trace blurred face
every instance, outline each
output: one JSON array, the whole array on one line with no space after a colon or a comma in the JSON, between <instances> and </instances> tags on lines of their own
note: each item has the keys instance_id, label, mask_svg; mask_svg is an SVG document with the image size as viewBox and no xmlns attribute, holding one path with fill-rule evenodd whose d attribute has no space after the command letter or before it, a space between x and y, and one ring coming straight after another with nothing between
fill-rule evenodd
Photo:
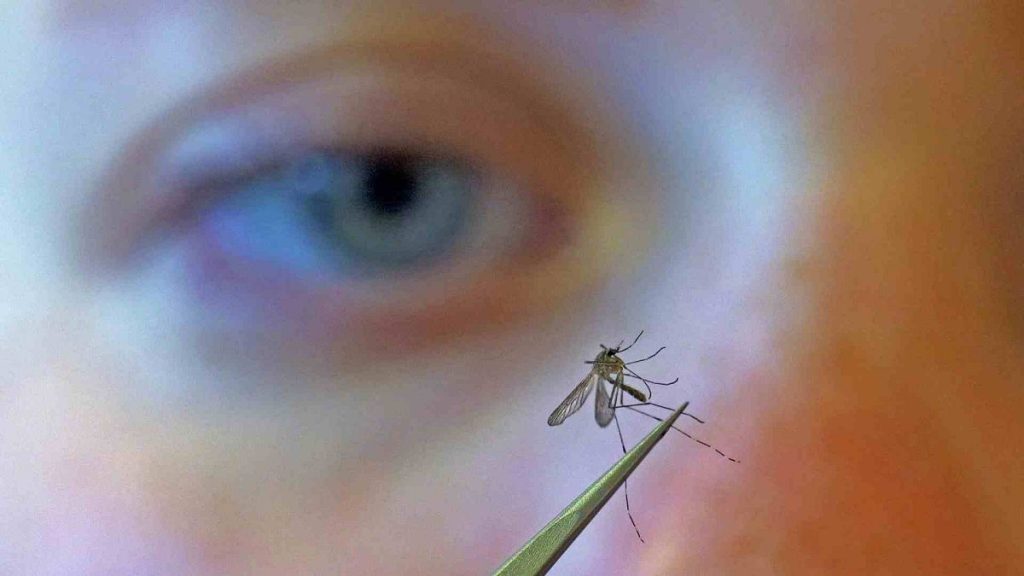
<instances>
[{"instance_id":1,"label":"blurred face","mask_svg":"<svg viewBox=\"0 0 1024 576\"><path fill-rule=\"evenodd\" d=\"M0 316L0 572L16 574L471 574L491 571L622 454L615 431L594 425L589 406L557 428L544 425L549 413L592 367L583 361L645 330L626 362L668 348L636 369L650 379L680 383L653 389L660 405L690 404L686 431L743 461L737 465L679 434L668 438L630 480L631 506L647 544L639 544L617 496L555 567L562 574L795 573L1008 573L1024 569L1021 482L1024 250L1021 150L1024 122L1018 11L953 2L900 9L868 4L682 2L392 3L82 3L54 0L9 8L0 49L6 56L0 156L2 266ZM655 421L620 409L618 417L627 446L649 430Z\"/></svg>"}]
</instances>

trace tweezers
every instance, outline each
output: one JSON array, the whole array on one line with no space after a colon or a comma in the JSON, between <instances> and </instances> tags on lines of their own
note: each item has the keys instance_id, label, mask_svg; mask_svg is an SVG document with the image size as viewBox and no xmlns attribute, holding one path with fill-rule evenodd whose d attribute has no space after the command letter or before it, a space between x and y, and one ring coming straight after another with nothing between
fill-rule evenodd
<instances>
[{"instance_id":1,"label":"tweezers","mask_svg":"<svg viewBox=\"0 0 1024 576\"><path fill-rule=\"evenodd\" d=\"M517 552L513 555L495 572L494 576L532 576L546 574L616 491L662 438L688 406L688 401L665 419L596 481L592 484L534 536Z\"/></svg>"}]
</instances>

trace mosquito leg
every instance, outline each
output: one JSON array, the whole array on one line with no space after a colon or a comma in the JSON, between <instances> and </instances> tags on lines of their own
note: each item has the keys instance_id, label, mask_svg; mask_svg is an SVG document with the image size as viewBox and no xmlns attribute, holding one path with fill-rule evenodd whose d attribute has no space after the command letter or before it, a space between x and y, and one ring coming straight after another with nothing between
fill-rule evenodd
<instances>
[{"instance_id":1,"label":"mosquito leg","mask_svg":"<svg viewBox=\"0 0 1024 576\"><path fill-rule=\"evenodd\" d=\"M673 413L675 409L668 406L661 405L653 402L648 401L648 402L626 405L620 405L621 408L627 408L649 406L660 408ZM699 423L704 424L707 422L694 415L683 411L683 415L684 415Z\"/></svg>"},{"instance_id":2,"label":"mosquito leg","mask_svg":"<svg viewBox=\"0 0 1024 576\"><path fill-rule=\"evenodd\" d=\"M672 381L668 382L663 382L653 381L642 377L626 366L625 371L629 373L626 375L642 380L649 384L664 386L669 386L677 383L679 379L677 378Z\"/></svg>"},{"instance_id":3,"label":"mosquito leg","mask_svg":"<svg viewBox=\"0 0 1024 576\"><path fill-rule=\"evenodd\" d=\"M705 447L715 451L721 457L735 463L740 463L740 460L730 457L710 444L701 440L678 428L673 425L671 428L682 434L691 440ZM638 409L637 407L629 405L622 406L620 407L627 408L638 413L659 421L663 421L663 418L647 413Z\"/></svg>"},{"instance_id":4,"label":"mosquito leg","mask_svg":"<svg viewBox=\"0 0 1024 576\"><path fill-rule=\"evenodd\" d=\"M623 482L625 502L628 516L639 540L643 543L645 542L640 533L636 523L632 515L630 505L628 494L628 479ZM617 418L613 416L619 437L624 456L627 453L621 428ZM619 394L622 394L620 390Z\"/></svg>"},{"instance_id":5,"label":"mosquito leg","mask_svg":"<svg viewBox=\"0 0 1024 576\"><path fill-rule=\"evenodd\" d=\"M666 349L664 345L655 352L647 357L642 359L629 362L625 363L628 365L643 362L651 359L658 355L662 351Z\"/></svg>"},{"instance_id":6,"label":"mosquito leg","mask_svg":"<svg viewBox=\"0 0 1024 576\"><path fill-rule=\"evenodd\" d=\"M641 380L644 384L647 392L647 397L648 399L652 397L653 396L653 392L649 384L641 379Z\"/></svg>"},{"instance_id":7,"label":"mosquito leg","mask_svg":"<svg viewBox=\"0 0 1024 576\"><path fill-rule=\"evenodd\" d=\"M615 387L621 389L623 384L617 381L614 381L606 377L603 378L610 383ZM652 390L648 384L644 382L647 392L647 399L651 398L653 394Z\"/></svg>"},{"instance_id":8,"label":"mosquito leg","mask_svg":"<svg viewBox=\"0 0 1024 576\"><path fill-rule=\"evenodd\" d=\"M617 385L613 386L614 390L613 395L613 400L616 400L613 403L613 407L616 408L621 406L625 404L624 396L625 392L623 388Z\"/></svg>"}]
</instances>

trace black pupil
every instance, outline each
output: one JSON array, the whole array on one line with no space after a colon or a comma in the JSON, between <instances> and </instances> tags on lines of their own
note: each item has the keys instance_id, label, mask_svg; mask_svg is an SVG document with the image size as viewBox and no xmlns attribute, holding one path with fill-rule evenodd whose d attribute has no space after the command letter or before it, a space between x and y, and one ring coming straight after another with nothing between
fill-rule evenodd
<instances>
[{"instance_id":1,"label":"black pupil","mask_svg":"<svg viewBox=\"0 0 1024 576\"><path fill-rule=\"evenodd\" d=\"M417 200L418 182L416 175L417 165L411 158L400 155L383 155L372 158L368 163L363 198L364 204L378 212L388 216L395 216L407 209Z\"/></svg>"}]
</instances>

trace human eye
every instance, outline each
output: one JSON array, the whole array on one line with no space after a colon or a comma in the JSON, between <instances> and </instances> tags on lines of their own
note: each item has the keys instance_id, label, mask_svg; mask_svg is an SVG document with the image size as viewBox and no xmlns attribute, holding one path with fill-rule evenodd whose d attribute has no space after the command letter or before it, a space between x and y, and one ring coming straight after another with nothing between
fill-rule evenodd
<instances>
[{"instance_id":1,"label":"human eye","mask_svg":"<svg viewBox=\"0 0 1024 576\"><path fill-rule=\"evenodd\" d=\"M502 325L563 306L569 298L597 286L612 262L642 246L641 202L630 202L614 188L626 178L631 189L643 189L643 177L622 169L624 146L611 150L594 123L583 122L580 103L561 100L545 87L456 50L393 51L392 47L361 47L291 60L256 71L179 107L145 133L124 164L116 168L103 205L121 219L104 243L137 254L169 249L179 259L191 298L209 325L257 335L379 345Z\"/></svg>"},{"instance_id":2,"label":"human eye","mask_svg":"<svg viewBox=\"0 0 1024 576\"><path fill-rule=\"evenodd\" d=\"M457 245L466 242L472 225L486 218L475 210L481 191L480 177L467 162L399 149L380 149L361 152L342 150L309 150L236 184L228 197L206 213L203 223L205 234L223 250L250 261L292 273L319 276L328 281L338 278L373 278L397 270L414 270L428 268L452 257ZM495 235L495 225L483 225L477 235ZM492 198L487 198L484 203L494 209ZM516 199L502 199L507 206Z\"/></svg>"}]
</instances>

